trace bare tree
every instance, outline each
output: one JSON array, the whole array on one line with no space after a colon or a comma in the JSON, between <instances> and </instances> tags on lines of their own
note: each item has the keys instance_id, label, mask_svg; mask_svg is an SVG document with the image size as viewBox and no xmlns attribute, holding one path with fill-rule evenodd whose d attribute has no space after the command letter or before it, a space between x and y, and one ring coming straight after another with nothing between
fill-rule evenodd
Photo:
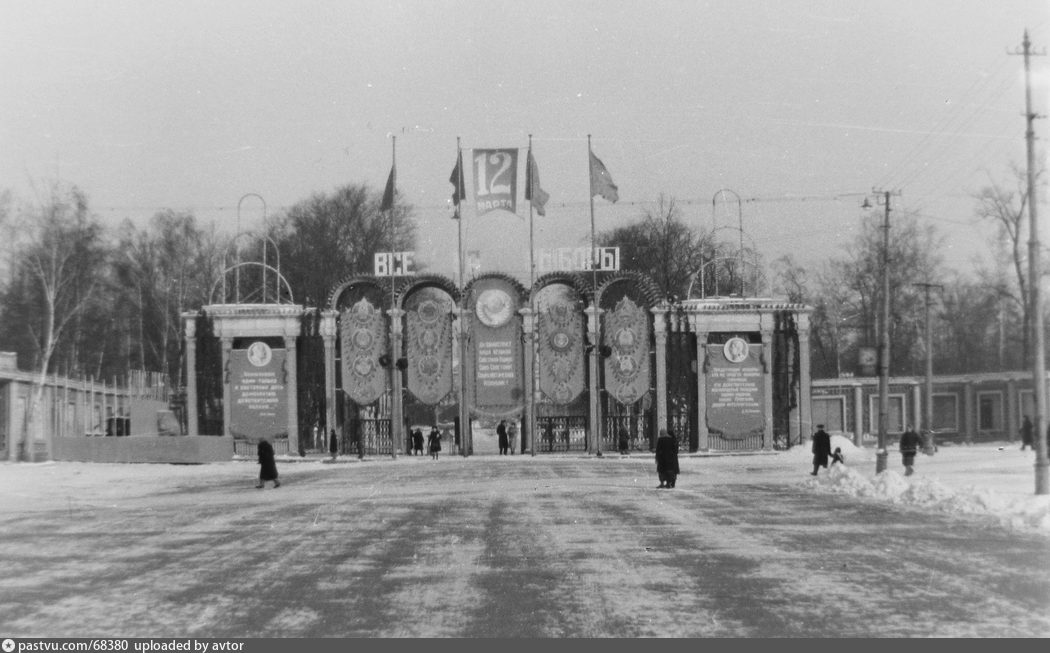
<instances>
[{"instance_id":1,"label":"bare tree","mask_svg":"<svg viewBox=\"0 0 1050 653\"><path fill-rule=\"evenodd\" d=\"M644 211L638 221L598 235L596 239L599 245L620 247L621 268L647 273L668 297L687 298L691 286L700 287L702 274L703 284L709 294L717 294L721 288L728 295L732 288L739 288L738 266L730 264L718 266L717 262L731 260L714 240L709 232L701 232L695 235L682 219L680 211L674 199L661 195L654 209Z\"/></svg>"},{"instance_id":2,"label":"bare tree","mask_svg":"<svg viewBox=\"0 0 1050 653\"><path fill-rule=\"evenodd\" d=\"M13 316L5 316L9 325L16 322L25 330L33 348L36 375L25 420L25 438L39 439L43 438L42 404L46 379L52 364L52 359L68 328L90 303L104 275L105 251L102 240L102 227L89 212L86 195L74 187L65 191L55 184L50 187L45 200L37 206L26 208L18 218L22 241L15 264L22 294L22 310ZM28 442L20 442L20 456L25 456Z\"/></svg>"},{"instance_id":3,"label":"bare tree","mask_svg":"<svg viewBox=\"0 0 1050 653\"><path fill-rule=\"evenodd\" d=\"M1027 361L1030 344L1031 318L1029 310L1028 257L1026 246L1028 235L1024 228L1029 199L1026 170L1013 164L1010 186L993 182L973 195L976 204L974 213L979 219L996 224L999 240L998 247L1006 257L999 256L997 260L1007 259L1013 273L1014 284L1003 285L1003 289L1022 313L1022 358ZM1036 171L1037 178L1042 178L1042 168Z\"/></svg>"},{"instance_id":4,"label":"bare tree","mask_svg":"<svg viewBox=\"0 0 1050 653\"><path fill-rule=\"evenodd\" d=\"M337 283L350 273L371 274L375 252L410 250L415 246L415 227L410 206L397 201L390 216L379 211L380 193L374 192L364 185L346 185L328 195L318 194L291 207L285 214L277 216L269 226L268 233L279 249L282 273L295 290L297 302L309 306L323 306L329 293Z\"/></svg>"}]
</instances>

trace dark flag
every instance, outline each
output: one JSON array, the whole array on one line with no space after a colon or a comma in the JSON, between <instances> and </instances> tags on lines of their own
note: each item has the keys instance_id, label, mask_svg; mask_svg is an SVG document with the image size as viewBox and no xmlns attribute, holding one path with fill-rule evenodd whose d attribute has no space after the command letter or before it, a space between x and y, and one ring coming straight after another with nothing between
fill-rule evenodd
<instances>
[{"instance_id":1,"label":"dark flag","mask_svg":"<svg viewBox=\"0 0 1050 653\"><path fill-rule=\"evenodd\" d=\"M541 188L537 165L530 149L527 155L527 165L525 191L525 199L531 202L532 205L540 216L545 216L545 205L549 199L549 194Z\"/></svg>"},{"instance_id":2,"label":"dark flag","mask_svg":"<svg viewBox=\"0 0 1050 653\"><path fill-rule=\"evenodd\" d=\"M590 153L590 176L591 196L599 195L611 202L615 203L618 199L618 188L612 179L604 164L592 153Z\"/></svg>"},{"instance_id":3,"label":"dark flag","mask_svg":"<svg viewBox=\"0 0 1050 653\"><path fill-rule=\"evenodd\" d=\"M449 179L454 188L451 198L453 203L456 208L456 217L458 217L461 200L466 198L465 182L463 174L462 155L462 150L457 153L457 160Z\"/></svg>"},{"instance_id":4,"label":"dark flag","mask_svg":"<svg viewBox=\"0 0 1050 653\"><path fill-rule=\"evenodd\" d=\"M396 165L392 165L388 178L380 207L380 211L387 211L393 209L394 204L394 200L396 180Z\"/></svg>"}]
</instances>

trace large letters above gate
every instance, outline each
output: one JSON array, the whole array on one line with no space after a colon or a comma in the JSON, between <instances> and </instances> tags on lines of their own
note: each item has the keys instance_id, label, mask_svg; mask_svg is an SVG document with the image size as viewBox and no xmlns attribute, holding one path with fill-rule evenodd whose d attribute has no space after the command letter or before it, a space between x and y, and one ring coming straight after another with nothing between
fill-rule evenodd
<instances>
[{"instance_id":1,"label":"large letters above gate","mask_svg":"<svg viewBox=\"0 0 1050 653\"><path fill-rule=\"evenodd\" d=\"M362 298L342 313L340 335L341 343L342 373L343 390L355 402L360 405L369 404L379 399L386 389L389 372L379 365L379 358L387 349L387 337L385 323L381 310L366 299Z\"/></svg>"},{"instance_id":2,"label":"large letters above gate","mask_svg":"<svg viewBox=\"0 0 1050 653\"><path fill-rule=\"evenodd\" d=\"M442 302L433 296L424 294L421 300L407 302L406 309L407 335L406 350L409 366L407 372L407 386L410 392L423 403L432 405L436 404L453 390L452 370L452 336L450 303Z\"/></svg>"},{"instance_id":3,"label":"large letters above gate","mask_svg":"<svg viewBox=\"0 0 1050 653\"><path fill-rule=\"evenodd\" d=\"M625 405L632 404L647 394L650 386L650 372L649 353L650 329L648 313L628 297L623 297L605 319L604 342L611 350L611 354L605 361L605 388L616 400Z\"/></svg>"},{"instance_id":4,"label":"large letters above gate","mask_svg":"<svg viewBox=\"0 0 1050 653\"><path fill-rule=\"evenodd\" d=\"M547 305L540 308L538 318L539 389L556 404L569 404L582 394L586 386L583 343L585 326L583 316L577 308L578 302L563 293L553 297Z\"/></svg>"}]
</instances>

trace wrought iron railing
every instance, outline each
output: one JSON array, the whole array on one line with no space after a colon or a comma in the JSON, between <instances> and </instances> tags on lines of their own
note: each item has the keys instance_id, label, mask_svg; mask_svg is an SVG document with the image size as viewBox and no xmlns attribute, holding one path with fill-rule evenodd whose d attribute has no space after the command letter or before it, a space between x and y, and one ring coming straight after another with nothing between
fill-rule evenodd
<instances>
[{"instance_id":1,"label":"wrought iron railing","mask_svg":"<svg viewBox=\"0 0 1050 653\"><path fill-rule=\"evenodd\" d=\"M569 415L565 416L540 416L536 417L538 438L535 444L536 453L547 453L577 451L587 451L587 445L586 437L587 431L587 417L579 415Z\"/></svg>"},{"instance_id":2,"label":"wrought iron railing","mask_svg":"<svg viewBox=\"0 0 1050 653\"><path fill-rule=\"evenodd\" d=\"M725 438L716 433L710 433L708 439L708 447L710 451L757 451L763 449L763 435L761 431L757 431L749 434L741 438Z\"/></svg>"},{"instance_id":3,"label":"wrought iron railing","mask_svg":"<svg viewBox=\"0 0 1050 653\"><path fill-rule=\"evenodd\" d=\"M234 454L251 457L256 456L258 452L258 441L244 438L234 438ZM277 437L271 443L276 455L286 454L289 453L289 443L287 437Z\"/></svg>"}]
</instances>

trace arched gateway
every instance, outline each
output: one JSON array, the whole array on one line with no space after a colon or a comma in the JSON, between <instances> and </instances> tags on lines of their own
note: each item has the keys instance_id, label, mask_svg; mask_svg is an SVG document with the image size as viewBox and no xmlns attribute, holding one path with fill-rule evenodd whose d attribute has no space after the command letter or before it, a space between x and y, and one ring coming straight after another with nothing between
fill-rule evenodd
<instances>
[{"instance_id":1,"label":"arched gateway","mask_svg":"<svg viewBox=\"0 0 1050 653\"><path fill-rule=\"evenodd\" d=\"M342 453L393 455L409 451L409 426L439 424L453 440L447 448L467 456L475 452L472 426L503 418L521 422L521 452L539 454L577 450L592 453L617 451L623 434L630 450L649 451L660 428L670 428L684 451L741 451L779 448L800 441L813 429L809 415L808 306L761 298L710 298L668 303L647 276L633 272L556 273L539 277L531 289L500 273L481 274L460 292L452 281L436 274L401 277L350 276L333 289L325 308L310 308L291 303L217 304L185 316L189 434L227 434L250 441L263 436L287 442L289 451L327 450L333 431Z\"/></svg>"}]
</instances>

